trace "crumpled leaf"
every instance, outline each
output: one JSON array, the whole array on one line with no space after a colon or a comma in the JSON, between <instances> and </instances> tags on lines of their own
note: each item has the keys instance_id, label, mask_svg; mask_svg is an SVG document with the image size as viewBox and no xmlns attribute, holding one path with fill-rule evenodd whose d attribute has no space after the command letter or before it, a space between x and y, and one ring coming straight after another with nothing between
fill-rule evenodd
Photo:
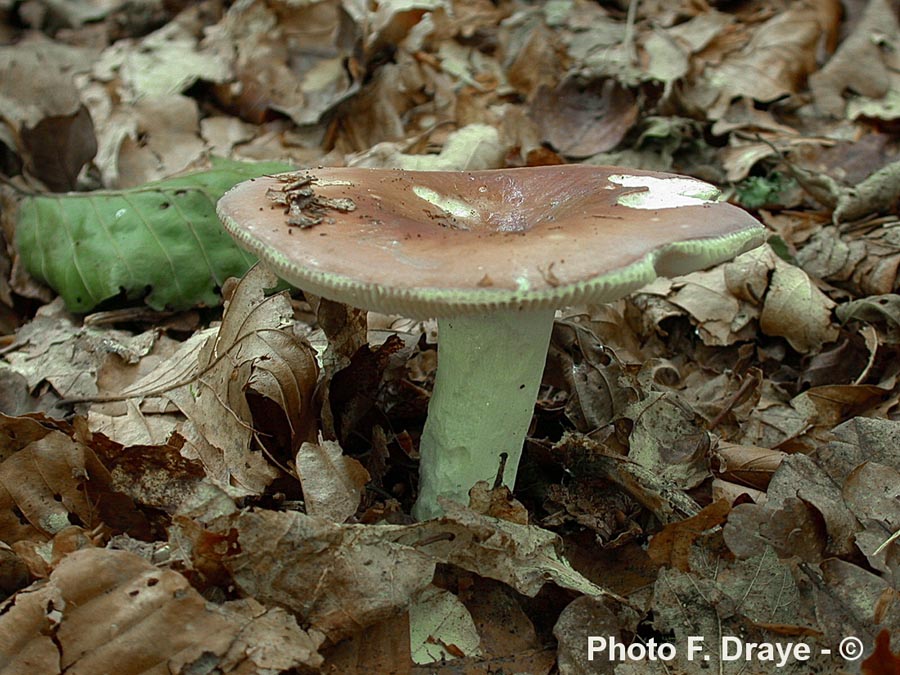
<instances>
[{"instance_id":1,"label":"crumpled leaf","mask_svg":"<svg viewBox=\"0 0 900 675\"><path fill-rule=\"evenodd\" d=\"M308 514L338 523L343 522L353 515L358 509L363 490L371 478L365 468L354 458L343 455L341 446L337 442L320 439L318 443L303 442L296 456L296 470L302 486L305 505Z\"/></svg>"},{"instance_id":2,"label":"crumpled leaf","mask_svg":"<svg viewBox=\"0 0 900 675\"><path fill-rule=\"evenodd\" d=\"M560 540L557 535L534 525L524 525L480 515L448 500L442 504L446 514L438 519L419 523L398 534L396 541L414 545L443 562L452 564L480 575L506 583L523 595L534 596L549 581L563 588L593 596L615 595L589 581L571 567L559 550Z\"/></svg>"},{"instance_id":3,"label":"crumpled leaf","mask_svg":"<svg viewBox=\"0 0 900 675\"><path fill-rule=\"evenodd\" d=\"M195 375L188 382L164 394L187 416L191 424L181 432L194 447L192 453L202 461L210 478L222 486L259 494L277 474L277 470L258 449L267 450L270 458L276 455L292 457L302 443L313 438L315 421L311 406L318 371L314 351L304 340L292 333L293 311L285 293L265 297L264 290L277 284L275 276L261 267L255 267L234 289L217 334L201 347L197 358ZM274 418L280 426L279 433L287 447L278 446L280 439L259 434L257 430L272 424ZM251 403L255 403L263 418L255 414ZM128 393L136 395L134 386Z\"/></svg>"},{"instance_id":4,"label":"crumpled leaf","mask_svg":"<svg viewBox=\"0 0 900 675\"><path fill-rule=\"evenodd\" d=\"M597 597L615 595L594 584L572 569L559 552L559 536L543 529L482 516L448 501L444 506L447 516L409 526L338 524L297 512L252 511L232 514L212 522L211 529L218 534L236 533L237 546L230 548L221 560L241 590L265 603L276 603L292 610L304 622L335 641L369 625L405 611L414 595L431 583L436 563L452 564L479 575L504 582L522 594L533 596L548 582L573 591Z\"/></svg>"},{"instance_id":5,"label":"crumpled leaf","mask_svg":"<svg viewBox=\"0 0 900 675\"><path fill-rule=\"evenodd\" d=\"M123 292L130 300L142 297L153 309L186 308L200 304L214 307L221 302L218 290L229 276L241 276L253 262L252 257L237 247L220 224L215 213L215 202L225 191L241 180L290 168L280 163L258 164L216 160L210 170L116 192L77 193L60 196L28 197L20 203L15 242L22 262L30 274L62 295L71 311L84 312Z\"/></svg>"},{"instance_id":6,"label":"crumpled leaf","mask_svg":"<svg viewBox=\"0 0 900 675\"><path fill-rule=\"evenodd\" d=\"M884 340L887 344L900 344L900 294L886 294L862 298L839 305L835 309L836 316L844 323L852 320L863 321L874 324L883 330Z\"/></svg>"},{"instance_id":7,"label":"crumpled leaf","mask_svg":"<svg viewBox=\"0 0 900 675\"><path fill-rule=\"evenodd\" d=\"M323 115L359 89L360 66L346 64L351 55L344 38L351 38L353 26L340 24L347 18L338 0L325 0L314 2L245 2L231 5L222 21L207 30L202 52L207 57L227 65L233 76L216 88L215 93L225 106L236 109L244 119L256 123L265 121L268 110L283 113L300 126L316 124Z\"/></svg>"},{"instance_id":8,"label":"crumpled leaf","mask_svg":"<svg viewBox=\"0 0 900 675\"><path fill-rule=\"evenodd\" d=\"M754 27L747 42L735 41L741 47L728 49L728 42L723 46L728 52L719 64L708 64L695 86L687 91L687 96L697 104L710 106L704 111L710 117L717 120L724 114L733 97L746 96L762 102L772 101L784 95L796 93L807 77L816 67L816 52L823 35L830 35L836 31L840 12L839 2L832 1L814 4L791 4Z\"/></svg>"},{"instance_id":9,"label":"crumpled leaf","mask_svg":"<svg viewBox=\"0 0 900 675\"><path fill-rule=\"evenodd\" d=\"M687 311L697 323L697 329L705 344L715 346L725 346L747 338L754 327L753 320L758 317L755 308L739 301L728 286L724 266L712 270L697 272L686 276L677 283L672 284L672 292L668 299L673 304Z\"/></svg>"},{"instance_id":10,"label":"crumpled leaf","mask_svg":"<svg viewBox=\"0 0 900 675\"><path fill-rule=\"evenodd\" d=\"M897 289L900 266L900 233L894 227L877 227L859 231L852 230L847 232L833 226L819 228L813 232L808 244L797 252L797 263L811 275L849 290L860 296L889 294Z\"/></svg>"},{"instance_id":11,"label":"crumpled leaf","mask_svg":"<svg viewBox=\"0 0 900 675\"><path fill-rule=\"evenodd\" d=\"M727 285L739 296L760 304L759 327L765 334L783 337L798 351L805 353L816 352L824 343L835 340L839 331L831 319L831 313L835 303L816 286L804 270L789 264L777 256L768 244L746 253L724 266Z\"/></svg>"},{"instance_id":12,"label":"crumpled leaf","mask_svg":"<svg viewBox=\"0 0 900 675\"><path fill-rule=\"evenodd\" d=\"M710 441L708 434L695 425L693 410L673 392L652 392L643 399L634 403L627 409L625 416L634 422L629 441L629 459L648 471L659 476L663 482L670 482L683 489L689 489L698 485L709 476L708 452Z\"/></svg>"},{"instance_id":13,"label":"crumpled leaf","mask_svg":"<svg viewBox=\"0 0 900 675\"><path fill-rule=\"evenodd\" d=\"M111 475L88 444L57 430L33 428L25 432L34 439L20 446L0 463L0 540L10 544L27 541L41 543L74 524L90 529L104 525L116 531L130 530L137 536L147 536L148 529L145 517L135 509L129 499L114 488ZM3 426L11 431L14 427L9 423Z\"/></svg>"},{"instance_id":14,"label":"crumpled leaf","mask_svg":"<svg viewBox=\"0 0 900 675\"><path fill-rule=\"evenodd\" d=\"M68 555L51 575L49 581L17 595L0 608L0 674L15 675L22 673L89 675L100 673L158 673L162 663L169 674L188 675L215 664L217 673L279 672L304 667L315 668L323 662L317 651L322 638L301 630L293 617L280 608L267 609L254 600L234 601L219 605L207 602L177 571L158 569L133 553L89 548Z\"/></svg>"},{"instance_id":15,"label":"crumpled leaf","mask_svg":"<svg viewBox=\"0 0 900 675\"><path fill-rule=\"evenodd\" d=\"M100 371L108 362L114 359L127 364L135 364L152 349L158 337L156 330L135 335L116 330L104 330L75 324L70 316L44 308L36 318L17 332L15 341L5 359L15 371L24 377L30 391L46 380L62 397L75 398L93 396L98 393L97 377Z\"/></svg>"}]
</instances>

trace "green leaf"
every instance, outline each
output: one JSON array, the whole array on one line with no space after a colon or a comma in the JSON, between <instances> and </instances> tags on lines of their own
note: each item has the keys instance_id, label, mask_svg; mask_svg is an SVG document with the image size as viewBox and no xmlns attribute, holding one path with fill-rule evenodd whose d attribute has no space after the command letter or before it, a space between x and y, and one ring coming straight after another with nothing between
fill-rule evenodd
<instances>
[{"instance_id":1,"label":"green leaf","mask_svg":"<svg viewBox=\"0 0 900 675\"><path fill-rule=\"evenodd\" d=\"M150 183L133 189L28 197L21 203L18 213L15 242L22 262L29 274L59 292L72 312L85 312L123 292L127 299L142 298L154 309L182 309L198 305L214 306L221 302L217 290L229 276L241 276L256 260L238 247L220 224L215 212L216 201L235 183L265 174L290 170L292 166L278 162L248 163L217 159L210 170Z\"/></svg>"}]
</instances>

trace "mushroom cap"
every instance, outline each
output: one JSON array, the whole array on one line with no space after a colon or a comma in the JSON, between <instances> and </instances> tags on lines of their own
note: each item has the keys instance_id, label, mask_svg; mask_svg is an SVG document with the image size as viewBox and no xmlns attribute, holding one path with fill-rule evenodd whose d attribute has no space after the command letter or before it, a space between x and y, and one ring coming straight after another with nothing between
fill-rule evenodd
<instances>
[{"instance_id":1,"label":"mushroom cap","mask_svg":"<svg viewBox=\"0 0 900 675\"><path fill-rule=\"evenodd\" d=\"M767 230L743 209L716 200L720 192L712 185L682 176L612 167L566 165L515 169L464 172L342 168L321 168L245 181L232 189L219 201L218 214L232 236L288 282L306 291L362 308L417 317L445 317L483 313L502 308L555 308L579 302L612 302L658 277L683 274L723 262L764 242ZM308 228L289 225L285 206L272 200L295 179L312 178L305 189L318 200L313 211L322 221Z\"/></svg>"}]
</instances>

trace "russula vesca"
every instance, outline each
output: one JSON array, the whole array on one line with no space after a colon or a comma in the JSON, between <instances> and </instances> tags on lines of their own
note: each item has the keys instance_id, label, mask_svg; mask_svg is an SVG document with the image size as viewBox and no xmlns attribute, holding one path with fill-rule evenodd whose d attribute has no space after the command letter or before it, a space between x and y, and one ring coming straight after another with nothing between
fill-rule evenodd
<instances>
[{"instance_id":1,"label":"russula vesca","mask_svg":"<svg viewBox=\"0 0 900 675\"><path fill-rule=\"evenodd\" d=\"M382 169L322 168L245 182L232 189L219 202L218 213L232 236L288 282L313 293L365 309L439 319L438 370L421 443L420 490L414 513L420 519L440 515L439 495L467 504L468 490L479 480L493 481L505 457L503 483L512 487L541 379L555 310L572 303L614 301L661 275L679 275L725 261L764 242L766 229L742 209L719 201L716 187L687 177L610 167L568 165L473 172L414 172Z\"/></svg>"}]
</instances>

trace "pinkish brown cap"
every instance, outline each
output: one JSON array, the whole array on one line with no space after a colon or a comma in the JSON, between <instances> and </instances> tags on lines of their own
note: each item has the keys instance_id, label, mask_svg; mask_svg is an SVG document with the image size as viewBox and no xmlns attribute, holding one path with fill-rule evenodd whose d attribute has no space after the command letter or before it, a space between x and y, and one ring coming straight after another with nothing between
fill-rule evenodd
<instances>
[{"instance_id":1,"label":"pinkish brown cap","mask_svg":"<svg viewBox=\"0 0 900 675\"><path fill-rule=\"evenodd\" d=\"M660 276L680 275L725 261L764 242L766 229L742 209L719 201L716 187L695 179L663 173L580 165L468 172L425 172L355 168L319 168L280 177L261 177L235 186L219 202L218 213L231 235L287 281L304 290L362 308L417 317L444 317L483 313L502 308L555 308L579 302L612 302ZM292 182L305 184L300 218L307 227L289 225L283 195L280 204L272 199Z\"/></svg>"}]
</instances>

